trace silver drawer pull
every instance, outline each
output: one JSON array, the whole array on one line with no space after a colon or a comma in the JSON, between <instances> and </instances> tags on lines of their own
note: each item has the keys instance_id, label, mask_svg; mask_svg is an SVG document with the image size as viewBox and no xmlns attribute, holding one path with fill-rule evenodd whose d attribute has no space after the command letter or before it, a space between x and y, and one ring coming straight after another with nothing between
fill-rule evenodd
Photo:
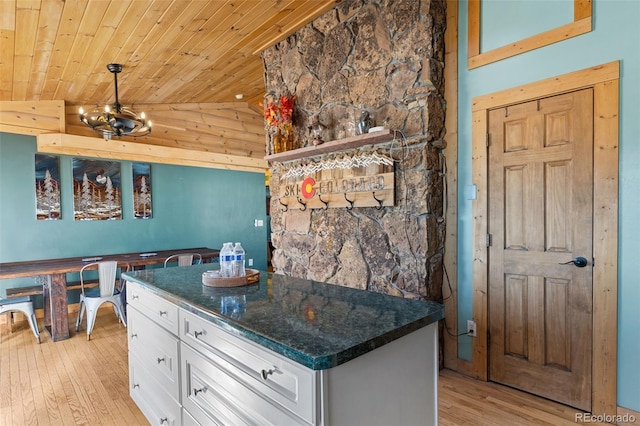
<instances>
[{"instance_id":1,"label":"silver drawer pull","mask_svg":"<svg viewBox=\"0 0 640 426\"><path fill-rule=\"evenodd\" d=\"M136 334L131 334L131 339L137 338L139 336Z\"/></svg>"},{"instance_id":2,"label":"silver drawer pull","mask_svg":"<svg viewBox=\"0 0 640 426\"><path fill-rule=\"evenodd\" d=\"M138 384L134 384L133 387L135 389L140 387L140 385Z\"/></svg>"},{"instance_id":3,"label":"silver drawer pull","mask_svg":"<svg viewBox=\"0 0 640 426\"><path fill-rule=\"evenodd\" d=\"M139 298L139 296L134 294L132 294L131 297L132 300L135 300Z\"/></svg>"},{"instance_id":4,"label":"silver drawer pull","mask_svg":"<svg viewBox=\"0 0 640 426\"><path fill-rule=\"evenodd\" d=\"M160 364L160 363L165 361L165 360L164 356L163 358L157 358L157 363Z\"/></svg>"},{"instance_id":5,"label":"silver drawer pull","mask_svg":"<svg viewBox=\"0 0 640 426\"><path fill-rule=\"evenodd\" d=\"M207 388L205 387L204 387L200 389L193 389L194 396L198 396L196 395L201 392L206 392Z\"/></svg>"},{"instance_id":6,"label":"silver drawer pull","mask_svg":"<svg viewBox=\"0 0 640 426\"><path fill-rule=\"evenodd\" d=\"M277 369L271 369L267 370L263 369L261 371L261 375L263 379L263 380L267 380L269 375L273 374L276 370Z\"/></svg>"},{"instance_id":7,"label":"silver drawer pull","mask_svg":"<svg viewBox=\"0 0 640 426\"><path fill-rule=\"evenodd\" d=\"M167 311L159 311L159 315L162 316L167 315Z\"/></svg>"},{"instance_id":8,"label":"silver drawer pull","mask_svg":"<svg viewBox=\"0 0 640 426\"><path fill-rule=\"evenodd\" d=\"M194 338L196 338L197 340L198 336L205 334L203 333L205 332L199 331L201 332L197 331L194 331Z\"/></svg>"},{"instance_id":9,"label":"silver drawer pull","mask_svg":"<svg viewBox=\"0 0 640 426\"><path fill-rule=\"evenodd\" d=\"M164 417L166 418L163 418L159 419L159 421L161 425L165 423L168 423L168 418Z\"/></svg>"}]
</instances>

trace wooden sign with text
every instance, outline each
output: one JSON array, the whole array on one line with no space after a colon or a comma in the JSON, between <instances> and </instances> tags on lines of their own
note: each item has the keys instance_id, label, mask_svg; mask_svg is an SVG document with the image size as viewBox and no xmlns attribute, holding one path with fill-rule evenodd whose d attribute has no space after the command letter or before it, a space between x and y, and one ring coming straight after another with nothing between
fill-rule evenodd
<instances>
[{"instance_id":1,"label":"wooden sign with text","mask_svg":"<svg viewBox=\"0 0 640 426\"><path fill-rule=\"evenodd\" d=\"M393 165L372 165L367 167L348 169L323 170L316 173L296 178L289 178L282 182L279 191L281 209L319 209L336 208L373 207L394 206L394 170Z\"/></svg>"}]
</instances>

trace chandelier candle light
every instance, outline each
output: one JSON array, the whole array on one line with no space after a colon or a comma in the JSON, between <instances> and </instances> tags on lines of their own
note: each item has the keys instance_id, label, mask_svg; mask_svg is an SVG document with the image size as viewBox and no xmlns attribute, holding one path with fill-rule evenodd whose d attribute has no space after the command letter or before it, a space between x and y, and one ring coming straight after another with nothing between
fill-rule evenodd
<instances>
[{"instance_id":1,"label":"chandelier candle light","mask_svg":"<svg viewBox=\"0 0 640 426\"><path fill-rule=\"evenodd\" d=\"M103 135L105 140L110 140L112 136L120 137L123 136L145 136L151 133L151 129L152 123L146 119L144 112L139 115L131 109L126 107L119 103L118 96L117 74L122 71L122 64L108 64L107 69L114 75L115 93L115 102L111 105L106 105L102 108L98 107L86 112L80 106L79 113L80 121L88 126L98 133Z\"/></svg>"}]
</instances>

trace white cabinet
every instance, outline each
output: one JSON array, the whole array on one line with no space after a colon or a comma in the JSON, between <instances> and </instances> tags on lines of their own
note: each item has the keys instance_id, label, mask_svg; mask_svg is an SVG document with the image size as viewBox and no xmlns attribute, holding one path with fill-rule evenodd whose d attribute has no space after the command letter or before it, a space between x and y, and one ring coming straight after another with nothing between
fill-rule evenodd
<instances>
[{"instance_id":1,"label":"white cabinet","mask_svg":"<svg viewBox=\"0 0 640 426\"><path fill-rule=\"evenodd\" d=\"M321 381L322 394L321 398L323 425L349 425L386 426L390 425L417 426L437 425L438 416L437 409L438 348L437 333L437 322L422 328L333 368L322 370Z\"/></svg>"},{"instance_id":2,"label":"white cabinet","mask_svg":"<svg viewBox=\"0 0 640 426\"><path fill-rule=\"evenodd\" d=\"M128 315L129 333L129 353L136 357L155 379L163 390L171 395L176 401L180 401L179 358L179 339L135 309L131 309Z\"/></svg>"},{"instance_id":3,"label":"white cabinet","mask_svg":"<svg viewBox=\"0 0 640 426\"><path fill-rule=\"evenodd\" d=\"M181 324L180 331L182 360L183 406L197 419L204 422L203 415L212 421L218 421L226 415L233 417L221 422L225 424L295 425L312 425L318 423L317 398L317 379L320 373L312 370L243 338L232 335L211 322L182 309L179 314Z\"/></svg>"},{"instance_id":4,"label":"white cabinet","mask_svg":"<svg viewBox=\"0 0 640 426\"><path fill-rule=\"evenodd\" d=\"M232 371L225 368L212 359L183 344L181 349L183 358L183 405L185 410L202 425L214 424L225 425L248 425L265 426L269 425L278 426L311 424L305 422L289 413L237 378Z\"/></svg>"},{"instance_id":5,"label":"white cabinet","mask_svg":"<svg viewBox=\"0 0 640 426\"><path fill-rule=\"evenodd\" d=\"M149 290L144 287L132 282L127 282L127 302L128 306L132 306L140 312L144 314L156 323L174 335L178 335L178 307L169 301L154 294Z\"/></svg>"},{"instance_id":6,"label":"white cabinet","mask_svg":"<svg viewBox=\"0 0 640 426\"><path fill-rule=\"evenodd\" d=\"M438 362L437 321L410 333L329 369L314 370L241 336L242 330L236 330L219 318L195 309L184 309L139 284L131 282L127 283L129 352L130 394L152 425L302 425L306 426L379 425L427 426L437 424L437 386Z\"/></svg>"},{"instance_id":7,"label":"white cabinet","mask_svg":"<svg viewBox=\"0 0 640 426\"><path fill-rule=\"evenodd\" d=\"M127 292L129 367L130 394L141 410L152 425L181 425L180 383L179 340L177 335L178 321L178 308L173 304L157 296L138 284L130 282L127 285Z\"/></svg>"},{"instance_id":8,"label":"white cabinet","mask_svg":"<svg viewBox=\"0 0 640 426\"><path fill-rule=\"evenodd\" d=\"M177 426L182 424L181 417L181 408L179 402L174 399L166 392L161 390L161 386L143 364L134 356L129 355L129 373L130 395L136 403L147 419L152 425L173 426Z\"/></svg>"}]
</instances>

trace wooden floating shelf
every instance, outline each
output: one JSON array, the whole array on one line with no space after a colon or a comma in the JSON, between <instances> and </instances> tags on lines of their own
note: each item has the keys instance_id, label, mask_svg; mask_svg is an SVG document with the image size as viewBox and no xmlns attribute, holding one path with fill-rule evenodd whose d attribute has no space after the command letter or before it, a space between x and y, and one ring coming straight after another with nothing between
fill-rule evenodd
<instances>
[{"instance_id":1,"label":"wooden floating shelf","mask_svg":"<svg viewBox=\"0 0 640 426\"><path fill-rule=\"evenodd\" d=\"M388 129L342 139L326 142L317 146L310 146L275 154L265 156L264 159L270 162L283 162L320 155L328 153L357 148L366 145L370 145L392 141L394 137L394 131Z\"/></svg>"}]
</instances>

